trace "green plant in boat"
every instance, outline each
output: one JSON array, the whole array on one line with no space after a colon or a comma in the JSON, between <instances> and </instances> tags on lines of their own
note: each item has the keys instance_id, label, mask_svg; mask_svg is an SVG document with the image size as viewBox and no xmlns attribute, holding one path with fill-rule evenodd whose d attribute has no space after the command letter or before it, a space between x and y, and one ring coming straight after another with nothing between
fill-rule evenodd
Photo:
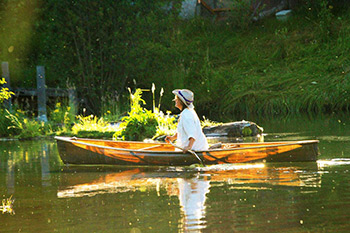
<instances>
[{"instance_id":1,"label":"green plant in boat","mask_svg":"<svg viewBox=\"0 0 350 233\"><path fill-rule=\"evenodd\" d=\"M141 141L147 138L152 138L156 133L158 124L156 115L153 112L142 107L141 104L145 104L145 102L142 98L142 90L137 88L135 92L136 93L132 94L129 88L131 103L131 109L127 116L122 118L122 122L120 126L121 130L117 131L114 135L114 138L119 138L123 140L132 140Z\"/></svg>"}]
</instances>

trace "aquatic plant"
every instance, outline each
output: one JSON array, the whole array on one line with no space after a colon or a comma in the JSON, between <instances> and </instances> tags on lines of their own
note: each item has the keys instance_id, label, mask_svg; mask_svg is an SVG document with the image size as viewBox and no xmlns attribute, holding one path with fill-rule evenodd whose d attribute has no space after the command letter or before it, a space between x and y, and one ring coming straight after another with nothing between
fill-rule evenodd
<instances>
[{"instance_id":1,"label":"aquatic plant","mask_svg":"<svg viewBox=\"0 0 350 233\"><path fill-rule=\"evenodd\" d=\"M11 198L3 199L2 201L2 205L0 205L0 211L3 213L1 214L8 213L12 215L16 214L15 213L13 207L14 201L16 200L12 199L12 196L9 197Z\"/></svg>"}]
</instances>

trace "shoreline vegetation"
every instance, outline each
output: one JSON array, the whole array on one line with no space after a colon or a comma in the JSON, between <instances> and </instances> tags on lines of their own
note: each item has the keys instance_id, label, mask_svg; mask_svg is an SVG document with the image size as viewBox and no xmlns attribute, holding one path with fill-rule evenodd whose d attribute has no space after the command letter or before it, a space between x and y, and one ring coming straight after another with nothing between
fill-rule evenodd
<instances>
[{"instance_id":1,"label":"shoreline vegetation","mask_svg":"<svg viewBox=\"0 0 350 233\"><path fill-rule=\"evenodd\" d=\"M0 107L0 137L31 138L44 135L69 134L76 131L103 137L103 131L110 137L143 140L134 132L147 131L148 136L174 130L175 120L170 117L173 110L171 90L178 88L188 88L194 91L196 108L200 116L207 116L206 123L222 122L226 119L248 120L255 116L264 117L348 113L350 109L350 21L349 6L341 7L337 1L305 1L292 11L292 16L287 21L279 21L273 16L254 22L247 16L246 11L233 11L224 21L216 21L210 18L198 18L183 20L178 17L179 6L175 5L171 11L165 11L162 7L167 1L152 2L137 0L131 5L123 1L92 1L86 4L64 0L59 2L44 0L41 7L27 3L12 7L9 0L1 4L0 13L19 14L29 4L36 16L24 18L19 24L22 33L28 32L24 25L33 25L31 35L18 33L0 40L1 49L0 57L2 61L9 61L11 68L11 86L31 87L35 85L30 77L36 77L30 69L40 64L45 66L48 79L47 85L52 87L75 86L80 100L79 116L72 116L64 100L58 100L51 106L48 123L37 122L33 112L25 108L23 104L14 105L12 112L6 112L4 107ZM91 126L109 127L111 122L118 122L123 116L123 131L97 130ZM11 17L0 27L2 32L10 32L10 25L14 25ZM134 95L139 95L139 110L129 100ZM2 89L0 103L9 98L9 90ZM151 91L142 96L136 92L150 87ZM153 86L162 87L161 94L157 94ZM87 25L83 23L88 14L91 19Z\"/></svg>"}]
</instances>

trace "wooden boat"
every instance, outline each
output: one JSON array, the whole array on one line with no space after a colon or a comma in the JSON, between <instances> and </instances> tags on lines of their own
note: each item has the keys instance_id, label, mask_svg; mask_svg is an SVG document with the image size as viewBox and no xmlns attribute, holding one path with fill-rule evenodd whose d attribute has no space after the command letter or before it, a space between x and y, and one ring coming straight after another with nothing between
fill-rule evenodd
<instances>
[{"instance_id":1,"label":"wooden boat","mask_svg":"<svg viewBox=\"0 0 350 233\"><path fill-rule=\"evenodd\" d=\"M59 154L64 164L97 164L120 165L143 165L168 166L189 165L199 163L198 158L190 153L184 153L176 148L171 144L154 142L152 143L141 142L121 141L86 139L71 137L56 137ZM225 143L221 144L220 148L203 151L197 151L195 152L205 165L231 163L264 162L299 162L316 161L319 154L318 144L318 140L309 140L307 141L266 142L258 143Z\"/></svg>"}]
</instances>

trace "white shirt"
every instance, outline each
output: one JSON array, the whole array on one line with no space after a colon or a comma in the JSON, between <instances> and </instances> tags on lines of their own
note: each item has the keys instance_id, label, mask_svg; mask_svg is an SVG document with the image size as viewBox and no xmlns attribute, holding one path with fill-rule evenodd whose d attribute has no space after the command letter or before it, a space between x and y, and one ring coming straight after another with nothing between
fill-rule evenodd
<instances>
[{"instance_id":1,"label":"white shirt","mask_svg":"<svg viewBox=\"0 0 350 233\"><path fill-rule=\"evenodd\" d=\"M177 146L183 148L189 145L189 138L193 137L195 141L193 145L192 150L199 151L208 150L208 145L207 140L202 130L200 123L200 121L194 109L185 108L181 113L180 115L179 122L177 128Z\"/></svg>"}]
</instances>

